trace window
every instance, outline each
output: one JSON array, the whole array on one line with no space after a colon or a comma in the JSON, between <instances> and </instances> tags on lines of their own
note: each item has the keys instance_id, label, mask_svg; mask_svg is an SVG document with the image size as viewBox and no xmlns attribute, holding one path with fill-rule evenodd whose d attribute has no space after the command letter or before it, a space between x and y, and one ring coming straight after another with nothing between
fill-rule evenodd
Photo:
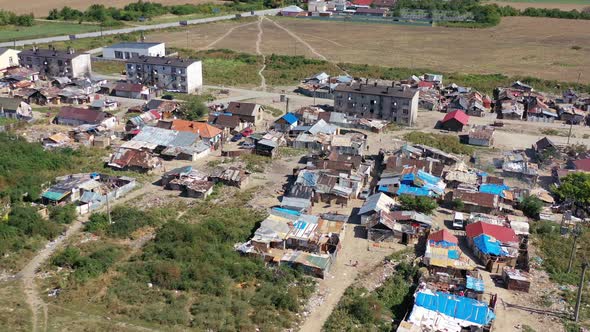
<instances>
[{"instance_id":1,"label":"window","mask_svg":"<svg viewBox=\"0 0 590 332\"><path fill-rule=\"evenodd\" d=\"M404 115L408 115L409 114L409 110L408 109L404 109L403 112Z\"/></svg>"},{"instance_id":2,"label":"window","mask_svg":"<svg viewBox=\"0 0 590 332\"><path fill-rule=\"evenodd\" d=\"M58 60L58 66L63 66L63 61L62 60Z\"/></svg>"},{"instance_id":3,"label":"window","mask_svg":"<svg viewBox=\"0 0 590 332\"><path fill-rule=\"evenodd\" d=\"M180 81L181 79L181 82L185 82L186 81L186 77L181 77Z\"/></svg>"},{"instance_id":4,"label":"window","mask_svg":"<svg viewBox=\"0 0 590 332\"><path fill-rule=\"evenodd\" d=\"M129 59L130 57L130 53L129 52L125 52L125 59Z\"/></svg>"},{"instance_id":5,"label":"window","mask_svg":"<svg viewBox=\"0 0 590 332\"><path fill-rule=\"evenodd\" d=\"M114 54L115 54L115 58L119 59L123 59L123 53L120 51L115 51Z\"/></svg>"},{"instance_id":6,"label":"window","mask_svg":"<svg viewBox=\"0 0 590 332\"><path fill-rule=\"evenodd\" d=\"M133 70L133 64L127 64L128 71L129 70Z\"/></svg>"},{"instance_id":7,"label":"window","mask_svg":"<svg viewBox=\"0 0 590 332\"><path fill-rule=\"evenodd\" d=\"M31 62L31 57L27 57L26 60L26 61Z\"/></svg>"}]
</instances>

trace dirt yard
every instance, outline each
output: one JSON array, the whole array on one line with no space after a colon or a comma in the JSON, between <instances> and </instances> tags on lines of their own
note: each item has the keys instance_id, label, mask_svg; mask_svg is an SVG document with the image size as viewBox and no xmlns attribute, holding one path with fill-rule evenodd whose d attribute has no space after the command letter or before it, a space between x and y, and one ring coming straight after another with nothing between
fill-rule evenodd
<instances>
[{"instance_id":1,"label":"dirt yard","mask_svg":"<svg viewBox=\"0 0 590 332\"><path fill-rule=\"evenodd\" d=\"M38 1L34 4L34 8L30 2L18 2L7 0L0 0L0 8L20 14L34 13L35 17L40 18L44 18L52 8L61 8L64 6L68 6L75 9L84 10L93 4L102 4L108 7L123 7L128 4L137 1L133 0L96 0L92 1L86 0L48 0ZM193 0L189 1L185 0L159 0L157 1L153 1L166 5L176 5L189 3L193 4L217 2L221 2L223 1L201 0Z\"/></svg>"},{"instance_id":2,"label":"dirt yard","mask_svg":"<svg viewBox=\"0 0 590 332\"><path fill-rule=\"evenodd\" d=\"M576 81L579 73L590 72L590 34L590 21L524 17L505 17L499 26L487 29L471 29L347 23L273 17L274 20L306 42L330 61L341 62L364 63L397 67L429 68L442 71L472 73L501 73L509 75L528 75L536 77L566 81ZM212 47L255 53L255 44L258 28L253 24L242 27L225 36L227 30L244 22L225 22L189 27L190 48L203 49L224 35ZM263 24L264 34L261 46L263 53L272 53L313 56L309 48L282 29L266 19ZM168 46L186 47L187 31L182 30L171 32L156 32L147 36L149 41L165 41ZM582 75L580 81L590 83L590 76Z\"/></svg>"}]
</instances>

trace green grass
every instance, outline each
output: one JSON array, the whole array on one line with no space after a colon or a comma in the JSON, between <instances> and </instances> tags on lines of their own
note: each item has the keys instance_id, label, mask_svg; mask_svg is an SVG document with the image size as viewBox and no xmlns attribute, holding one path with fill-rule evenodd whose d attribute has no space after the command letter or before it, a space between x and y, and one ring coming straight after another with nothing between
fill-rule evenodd
<instances>
[{"instance_id":1,"label":"green grass","mask_svg":"<svg viewBox=\"0 0 590 332\"><path fill-rule=\"evenodd\" d=\"M458 137L453 135L436 134L419 132L420 131L413 131L404 135L404 139L412 143L417 144L421 144L437 148L448 153L471 155L475 149L471 146L461 144Z\"/></svg>"},{"instance_id":2,"label":"green grass","mask_svg":"<svg viewBox=\"0 0 590 332\"><path fill-rule=\"evenodd\" d=\"M13 124L11 123L16 123L18 120L10 118L0 117L0 126L4 125Z\"/></svg>"},{"instance_id":3,"label":"green grass","mask_svg":"<svg viewBox=\"0 0 590 332\"><path fill-rule=\"evenodd\" d=\"M4 42L23 39L30 39L47 37L52 36L64 35L91 32L101 30L98 25L83 24L58 22L35 21L35 25L28 27L6 26L0 28L0 41Z\"/></svg>"},{"instance_id":4,"label":"green grass","mask_svg":"<svg viewBox=\"0 0 590 332\"><path fill-rule=\"evenodd\" d=\"M118 61L94 61L92 64L92 71L100 74L109 75L117 74L120 75L125 69L125 63Z\"/></svg>"}]
</instances>

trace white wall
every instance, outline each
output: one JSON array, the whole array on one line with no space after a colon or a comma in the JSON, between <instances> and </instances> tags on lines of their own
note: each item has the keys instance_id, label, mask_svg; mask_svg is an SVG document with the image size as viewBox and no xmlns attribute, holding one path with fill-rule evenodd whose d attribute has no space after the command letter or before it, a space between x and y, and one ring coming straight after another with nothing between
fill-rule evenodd
<instances>
[{"instance_id":1,"label":"white wall","mask_svg":"<svg viewBox=\"0 0 590 332\"><path fill-rule=\"evenodd\" d=\"M202 89L203 84L202 73L202 61L196 61L189 66L188 66L186 70L187 74L187 93L191 93L196 91Z\"/></svg>"},{"instance_id":2,"label":"white wall","mask_svg":"<svg viewBox=\"0 0 590 332\"><path fill-rule=\"evenodd\" d=\"M4 70L10 67L17 66L19 65L19 61L18 54L21 51L10 49L6 49L6 51L2 54L0 54L0 71Z\"/></svg>"},{"instance_id":3,"label":"white wall","mask_svg":"<svg viewBox=\"0 0 590 332\"><path fill-rule=\"evenodd\" d=\"M83 77L91 73L91 58L90 54L86 53L82 53L72 59L72 71L71 76L75 78L78 77Z\"/></svg>"},{"instance_id":4,"label":"white wall","mask_svg":"<svg viewBox=\"0 0 590 332\"><path fill-rule=\"evenodd\" d=\"M127 59L132 57L133 55L156 56L161 56L161 57L165 56L165 43L160 43L160 44L146 48L103 48L103 58L108 59L116 59L115 54L116 51L123 53L123 59Z\"/></svg>"}]
</instances>

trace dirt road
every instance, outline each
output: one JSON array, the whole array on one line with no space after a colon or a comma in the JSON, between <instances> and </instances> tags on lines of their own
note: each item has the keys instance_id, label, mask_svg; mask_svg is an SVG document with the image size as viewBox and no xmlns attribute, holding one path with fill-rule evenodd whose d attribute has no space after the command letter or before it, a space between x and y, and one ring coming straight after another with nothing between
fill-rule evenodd
<instances>
[{"instance_id":1,"label":"dirt road","mask_svg":"<svg viewBox=\"0 0 590 332\"><path fill-rule=\"evenodd\" d=\"M259 88L262 91L266 91L266 81L265 76L261 73L265 70L266 66L266 57L261 51L261 46L263 34L262 21L263 23L263 17L258 18L258 25L257 23L258 31L256 43L256 53L262 57L263 63L261 68L258 72L259 77L260 75L261 82Z\"/></svg>"},{"instance_id":2,"label":"dirt road","mask_svg":"<svg viewBox=\"0 0 590 332\"><path fill-rule=\"evenodd\" d=\"M33 332L40 331L47 331L48 311L47 305L39 295L35 281L36 272L46 260L50 258L57 250L64 245L68 239L82 231L84 222L88 220L89 215L80 216L74 223L72 223L65 233L49 243L40 251L31 260L17 275L18 278L22 278L25 294L25 299L31 310L32 314L31 321L32 319ZM138 189L132 192L125 197L113 203L112 206L121 204L131 199L148 194L161 188L149 183ZM39 310L42 314L42 320L39 319Z\"/></svg>"}]
</instances>

